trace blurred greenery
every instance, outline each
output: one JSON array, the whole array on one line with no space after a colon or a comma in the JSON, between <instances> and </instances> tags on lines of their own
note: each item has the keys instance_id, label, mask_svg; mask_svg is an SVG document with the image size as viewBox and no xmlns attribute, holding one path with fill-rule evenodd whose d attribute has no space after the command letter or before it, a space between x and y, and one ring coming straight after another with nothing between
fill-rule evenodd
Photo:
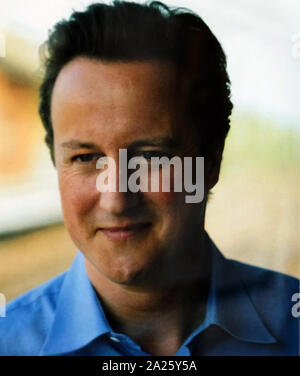
<instances>
[{"instance_id":1,"label":"blurred greenery","mask_svg":"<svg viewBox=\"0 0 300 376\"><path fill-rule=\"evenodd\" d=\"M282 171L287 168L295 168L299 174L300 158L300 130L293 126L282 126L267 120L256 117L250 114L234 114L231 119L232 125L226 142L223 159L223 171L225 176L229 169L253 168L268 171L273 173Z\"/></svg>"},{"instance_id":2,"label":"blurred greenery","mask_svg":"<svg viewBox=\"0 0 300 376\"><path fill-rule=\"evenodd\" d=\"M277 124L265 118L259 118L247 113L234 113L232 117L232 125L225 146L221 171L218 184L213 188L213 194L208 204L206 219L206 228L225 256L244 262L279 271L299 277L299 265L300 243L299 231L300 215L300 130L294 126L282 125Z\"/></svg>"}]
</instances>

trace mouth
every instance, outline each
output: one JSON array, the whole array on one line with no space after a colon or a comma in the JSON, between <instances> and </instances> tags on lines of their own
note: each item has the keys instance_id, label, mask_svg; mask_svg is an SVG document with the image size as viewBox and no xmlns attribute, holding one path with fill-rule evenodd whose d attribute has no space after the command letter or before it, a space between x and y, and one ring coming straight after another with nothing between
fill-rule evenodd
<instances>
[{"instance_id":1,"label":"mouth","mask_svg":"<svg viewBox=\"0 0 300 376\"><path fill-rule=\"evenodd\" d=\"M135 224L126 226L118 227L113 227L101 228L99 229L105 236L111 240L116 241L120 241L135 237L140 236L144 234L149 230L152 225L151 223L138 223L140 224Z\"/></svg>"}]
</instances>

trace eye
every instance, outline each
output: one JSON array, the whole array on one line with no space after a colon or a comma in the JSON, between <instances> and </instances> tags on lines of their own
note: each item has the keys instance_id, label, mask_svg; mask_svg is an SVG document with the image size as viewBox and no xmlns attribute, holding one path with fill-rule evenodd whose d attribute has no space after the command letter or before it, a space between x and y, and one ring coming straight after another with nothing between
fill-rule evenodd
<instances>
[{"instance_id":1,"label":"eye","mask_svg":"<svg viewBox=\"0 0 300 376\"><path fill-rule=\"evenodd\" d=\"M138 156L141 156L150 162L152 157L159 157L157 158L166 157L171 157L168 154L161 151L155 150L157 151L144 151L140 152Z\"/></svg>"},{"instance_id":2,"label":"eye","mask_svg":"<svg viewBox=\"0 0 300 376\"><path fill-rule=\"evenodd\" d=\"M99 157L98 153L90 153L86 154L81 154L73 157L72 160L73 161L77 162L86 163L97 160Z\"/></svg>"}]
</instances>

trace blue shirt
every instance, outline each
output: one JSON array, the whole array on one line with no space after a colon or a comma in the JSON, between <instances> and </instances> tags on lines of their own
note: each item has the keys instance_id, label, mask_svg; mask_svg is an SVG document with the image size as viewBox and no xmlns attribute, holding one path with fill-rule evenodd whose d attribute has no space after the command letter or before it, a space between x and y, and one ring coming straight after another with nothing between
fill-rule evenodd
<instances>
[{"instance_id":1,"label":"blue shirt","mask_svg":"<svg viewBox=\"0 0 300 376\"><path fill-rule=\"evenodd\" d=\"M207 235L207 241L212 251L212 273L205 317L197 329L193 331L174 355L180 356L201 355L298 355L299 319L293 317L291 311L293 303L291 299L292 295L299 291L299 283L297 279L284 274L252 266L224 258ZM0 317L0 355L83 355L134 356L151 355L144 352L141 347L125 334L114 332L107 319L94 289L86 273L83 254L79 251L70 269L66 272L30 291L9 303L7 307L6 317Z\"/></svg>"}]
</instances>

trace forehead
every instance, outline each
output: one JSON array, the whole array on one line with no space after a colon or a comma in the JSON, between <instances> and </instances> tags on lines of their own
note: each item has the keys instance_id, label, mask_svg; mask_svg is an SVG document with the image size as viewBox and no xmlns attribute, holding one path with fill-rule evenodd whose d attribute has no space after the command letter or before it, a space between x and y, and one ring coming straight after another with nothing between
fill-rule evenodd
<instances>
[{"instance_id":1,"label":"forehead","mask_svg":"<svg viewBox=\"0 0 300 376\"><path fill-rule=\"evenodd\" d=\"M101 127L102 137L107 129L110 134L117 134L121 136L131 134L136 137L138 133L157 132L157 136L161 136L162 131L169 132L174 131L178 124L185 105L185 95L183 81L179 76L175 67L169 63L155 61L137 62L106 62L79 57L73 60L62 69L55 83L52 95L51 108L51 117L55 136L75 132L81 132L83 136L88 129L90 133L96 134Z\"/></svg>"},{"instance_id":2,"label":"forehead","mask_svg":"<svg viewBox=\"0 0 300 376\"><path fill-rule=\"evenodd\" d=\"M66 94L78 97L81 93L82 100L89 99L91 95L100 94L103 90L108 89L112 90L121 89L131 90L136 86L143 86L145 92L156 88L156 90L169 90L171 86L178 84L179 79L178 72L173 64L156 61L150 61L110 62L82 57L77 57L66 65L62 69L57 78L54 86L53 95L62 95ZM157 92L152 95L157 95Z\"/></svg>"}]
</instances>

